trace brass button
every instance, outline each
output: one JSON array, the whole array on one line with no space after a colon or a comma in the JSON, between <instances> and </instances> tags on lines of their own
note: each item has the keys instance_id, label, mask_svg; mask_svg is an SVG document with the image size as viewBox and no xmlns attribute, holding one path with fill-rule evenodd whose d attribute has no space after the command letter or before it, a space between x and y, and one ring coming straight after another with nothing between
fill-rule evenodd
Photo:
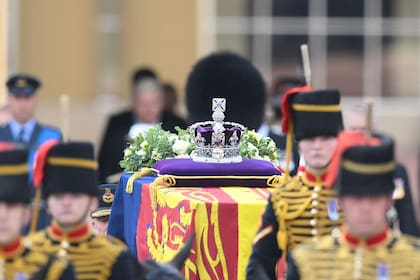
<instances>
[{"instance_id":1,"label":"brass button","mask_svg":"<svg viewBox=\"0 0 420 280\"><path fill-rule=\"evenodd\" d=\"M311 215L312 213L313 215L317 214L318 210L317 212L317 209L311 209L310 213L311 211Z\"/></svg>"},{"instance_id":2,"label":"brass button","mask_svg":"<svg viewBox=\"0 0 420 280\"><path fill-rule=\"evenodd\" d=\"M313 200L312 202L312 206L316 206L320 203L316 200Z\"/></svg>"},{"instance_id":3,"label":"brass button","mask_svg":"<svg viewBox=\"0 0 420 280\"><path fill-rule=\"evenodd\" d=\"M317 230L316 229L312 229L311 232L312 235L317 235Z\"/></svg>"},{"instance_id":4,"label":"brass button","mask_svg":"<svg viewBox=\"0 0 420 280\"><path fill-rule=\"evenodd\" d=\"M61 247L65 249L67 249L70 245L68 241L62 241L61 243Z\"/></svg>"},{"instance_id":5,"label":"brass button","mask_svg":"<svg viewBox=\"0 0 420 280\"><path fill-rule=\"evenodd\" d=\"M317 220L313 219L311 220L310 221L310 225L315 226L316 225L316 221Z\"/></svg>"},{"instance_id":6,"label":"brass button","mask_svg":"<svg viewBox=\"0 0 420 280\"><path fill-rule=\"evenodd\" d=\"M338 238L340 234L340 230L336 228L334 229L333 229L331 233L333 237L337 238L337 236Z\"/></svg>"},{"instance_id":7,"label":"brass button","mask_svg":"<svg viewBox=\"0 0 420 280\"><path fill-rule=\"evenodd\" d=\"M60 249L58 252L58 256L63 257L65 257L67 255L67 251L64 249Z\"/></svg>"},{"instance_id":8,"label":"brass button","mask_svg":"<svg viewBox=\"0 0 420 280\"><path fill-rule=\"evenodd\" d=\"M317 199L319 197L317 193L313 193L312 196L313 199Z\"/></svg>"},{"instance_id":9,"label":"brass button","mask_svg":"<svg viewBox=\"0 0 420 280\"><path fill-rule=\"evenodd\" d=\"M314 189L315 192L319 192L321 189L321 187L319 186L315 186Z\"/></svg>"}]
</instances>

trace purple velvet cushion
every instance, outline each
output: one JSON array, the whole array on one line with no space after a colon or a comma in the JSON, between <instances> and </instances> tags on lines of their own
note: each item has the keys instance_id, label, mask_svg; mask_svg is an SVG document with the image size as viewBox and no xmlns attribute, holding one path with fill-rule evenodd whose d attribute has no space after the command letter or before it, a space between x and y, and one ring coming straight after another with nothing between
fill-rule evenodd
<instances>
[{"instance_id":1,"label":"purple velvet cushion","mask_svg":"<svg viewBox=\"0 0 420 280\"><path fill-rule=\"evenodd\" d=\"M195 162L190 159L181 158L177 159L168 159L159 161L154 164L153 168L158 170L160 175L172 175L176 177L176 186L196 186L200 187L205 186L240 186L261 187L265 187L267 179L273 175L281 175L280 171L269 162L263 160L251 159L244 159L239 163L211 163ZM206 176L206 178L201 177Z\"/></svg>"}]
</instances>

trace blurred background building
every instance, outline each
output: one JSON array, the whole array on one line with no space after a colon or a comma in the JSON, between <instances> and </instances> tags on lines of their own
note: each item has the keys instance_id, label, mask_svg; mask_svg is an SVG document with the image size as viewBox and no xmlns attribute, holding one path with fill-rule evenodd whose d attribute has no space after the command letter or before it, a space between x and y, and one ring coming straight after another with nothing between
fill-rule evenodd
<instances>
[{"instance_id":1,"label":"blurred background building","mask_svg":"<svg viewBox=\"0 0 420 280\"><path fill-rule=\"evenodd\" d=\"M341 89L345 107L362 102L365 97L374 98L376 127L393 135L397 140L398 158L408 167L417 206L419 201L420 141L419 109L420 103L420 2L415 0L340 0L257 0L190 0L176 1L154 0L81 0L65 1L43 0L35 1L13 0L0 0L0 80L4 82L9 74L17 72L29 72L43 79L38 117L50 124L60 126L60 94L71 95L71 116L70 138L75 139L86 139L99 142L106 116L126 106L130 101L130 77L133 70L140 66L153 67L163 80L172 82L179 90L181 101L186 77L197 58L212 51L229 49L250 58L262 72L269 87L277 77L302 75L299 45L308 42L311 54L314 88L335 87ZM0 89L1 102L5 102L6 89L3 85ZM179 111L184 112L183 104L179 104Z\"/></svg>"}]
</instances>

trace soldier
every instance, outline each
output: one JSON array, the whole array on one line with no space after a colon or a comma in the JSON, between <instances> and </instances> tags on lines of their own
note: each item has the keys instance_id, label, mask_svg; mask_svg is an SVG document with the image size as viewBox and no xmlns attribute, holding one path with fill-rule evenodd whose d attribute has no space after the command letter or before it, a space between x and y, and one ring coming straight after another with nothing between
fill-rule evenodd
<instances>
[{"instance_id":1,"label":"soldier","mask_svg":"<svg viewBox=\"0 0 420 280\"><path fill-rule=\"evenodd\" d=\"M13 142L28 149L29 150L28 161L30 169L29 172L29 182L31 182L33 161L36 152L39 146L48 140L53 139L58 140L62 138L61 132L56 129L39 123L34 117L37 105L38 96L38 92L41 86L41 82L35 77L25 74L17 74L10 77L6 84L8 91L8 109L12 117L7 124L0 127L0 141ZM41 207L40 221L38 222L39 229L46 227L50 219L45 210L44 203ZM26 233L29 228L25 228Z\"/></svg>"},{"instance_id":2,"label":"soldier","mask_svg":"<svg viewBox=\"0 0 420 280\"><path fill-rule=\"evenodd\" d=\"M99 207L93 211L90 215L91 219L92 219L91 224L92 229L95 233L99 234L106 235L107 233L108 224L111 211L112 204L114 200L117 184L103 184L98 186L99 196Z\"/></svg>"},{"instance_id":3,"label":"soldier","mask_svg":"<svg viewBox=\"0 0 420 280\"><path fill-rule=\"evenodd\" d=\"M134 268L131 257L125 247L118 241L110 237L95 235L89 229L87 223L88 215L98 206L97 195L97 163L94 159L93 144L84 142L61 143L53 142L47 142L40 149L37 155L34 177L34 185L39 187L42 183L42 191L53 220L52 224L44 230L38 232L29 237L35 249L65 257L73 262L78 279L133 279Z\"/></svg>"},{"instance_id":4,"label":"soldier","mask_svg":"<svg viewBox=\"0 0 420 280\"><path fill-rule=\"evenodd\" d=\"M338 188L339 202L344 214L344 224L341 230L333 236L325 236L317 242L302 244L293 250L288 267L287 279L293 280L300 279L420 279L420 244L414 237L395 235L388 226L386 212L393 205L394 173L396 164L394 158L394 144L391 138L381 135L369 144L365 140L364 144L351 146L343 149L339 175L336 183ZM342 134L339 139L347 140L354 136Z\"/></svg>"},{"instance_id":5,"label":"soldier","mask_svg":"<svg viewBox=\"0 0 420 280\"><path fill-rule=\"evenodd\" d=\"M34 117L38 98L37 93L42 83L35 77L25 74L18 74L10 77L6 84L9 93L8 98L8 105L12 118L6 126L0 127L0 141L20 143L26 146L29 151L29 165L32 167L33 160L38 147L47 140L54 139L60 140L62 136L60 131L54 128L40 124Z\"/></svg>"},{"instance_id":6,"label":"soldier","mask_svg":"<svg viewBox=\"0 0 420 280\"><path fill-rule=\"evenodd\" d=\"M0 178L1 182L0 189L0 279L28 279L38 272L43 275L42 279L75 279L72 266L65 260L50 257L43 253L35 251L25 243L21 235L22 228L29 222L31 212L30 205L30 190L28 186L28 168L27 161L28 151L23 150L4 150L0 152ZM44 266L43 271L38 271Z\"/></svg>"},{"instance_id":7,"label":"soldier","mask_svg":"<svg viewBox=\"0 0 420 280\"><path fill-rule=\"evenodd\" d=\"M338 211L336 203L336 195L334 189L323 187L323 180L326 174L326 170L336 147L338 133L342 128L342 122L340 100L340 93L336 90L320 90L314 91L309 87L293 88L285 94L282 100L283 120L283 131L288 133L290 142L292 129L294 136L297 141L299 150L306 163L306 167L302 173L281 184L273 192L263 215L261 225L254 240L253 249L247 269L247 279L260 279L258 271L263 270L270 279L276 279L276 267L278 260L296 245L306 240L316 239L320 236L329 234L341 224L342 214ZM291 146L289 142L289 153L291 152Z\"/></svg>"},{"instance_id":8,"label":"soldier","mask_svg":"<svg viewBox=\"0 0 420 280\"><path fill-rule=\"evenodd\" d=\"M396 162L395 175L394 182L395 180L396 189L394 199L394 208L390 208L390 212L396 210L398 220L399 228L403 233L418 237L420 235L415 217L415 214L409 177L408 177L406 169L403 164ZM355 106L346 112L344 121L346 130L358 131L364 133L367 129L367 110L365 106Z\"/></svg>"}]
</instances>

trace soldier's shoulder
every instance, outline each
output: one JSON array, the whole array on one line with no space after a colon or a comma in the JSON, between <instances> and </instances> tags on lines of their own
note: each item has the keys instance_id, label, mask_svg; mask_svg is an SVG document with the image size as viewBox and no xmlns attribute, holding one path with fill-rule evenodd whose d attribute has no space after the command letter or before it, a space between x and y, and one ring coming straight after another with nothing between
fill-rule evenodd
<instances>
[{"instance_id":1,"label":"soldier's shoulder","mask_svg":"<svg viewBox=\"0 0 420 280\"><path fill-rule=\"evenodd\" d=\"M415 251L418 251L420 254L420 240L419 238L414 236L408 235L403 234L400 238L400 242L403 243L407 244L409 247Z\"/></svg>"},{"instance_id":2,"label":"soldier's shoulder","mask_svg":"<svg viewBox=\"0 0 420 280\"><path fill-rule=\"evenodd\" d=\"M282 194L292 191L300 191L302 186L303 186L302 181L300 177L300 175L297 175L283 181L285 182L279 187L275 189L275 192Z\"/></svg>"},{"instance_id":3,"label":"soldier's shoulder","mask_svg":"<svg viewBox=\"0 0 420 280\"><path fill-rule=\"evenodd\" d=\"M101 247L105 250L118 251L122 251L127 250L127 247L123 242L116 238L111 236L95 235L93 239L92 238L91 246L97 247Z\"/></svg>"},{"instance_id":4,"label":"soldier's shoulder","mask_svg":"<svg viewBox=\"0 0 420 280\"><path fill-rule=\"evenodd\" d=\"M46 238L46 232L45 230L41 230L34 233L31 233L29 234L24 238L25 246L29 248L40 243L41 243L45 242Z\"/></svg>"},{"instance_id":5,"label":"soldier's shoulder","mask_svg":"<svg viewBox=\"0 0 420 280\"><path fill-rule=\"evenodd\" d=\"M300 264L309 262L318 261L326 256L331 255L332 252L336 250L336 247L334 239L332 236L324 236L315 241L308 241L301 243L295 247L292 251L292 255L296 262Z\"/></svg>"},{"instance_id":6,"label":"soldier's shoulder","mask_svg":"<svg viewBox=\"0 0 420 280\"><path fill-rule=\"evenodd\" d=\"M105 236L107 241L111 244L115 246L118 246L123 248L127 248L126 244L124 242L117 238L113 236L109 235L108 235L106 236Z\"/></svg>"},{"instance_id":7,"label":"soldier's shoulder","mask_svg":"<svg viewBox=\"0 0 420 280\"><path fill-rule=\"evenodd\" d=\"M24 254L26 263L28 264L32 264L41 265L47 263L48 259L48 255L45 253L39 250L37 250L30 246L27 246L26 249L27 252Z\"/></svg>"}]
</instances>

